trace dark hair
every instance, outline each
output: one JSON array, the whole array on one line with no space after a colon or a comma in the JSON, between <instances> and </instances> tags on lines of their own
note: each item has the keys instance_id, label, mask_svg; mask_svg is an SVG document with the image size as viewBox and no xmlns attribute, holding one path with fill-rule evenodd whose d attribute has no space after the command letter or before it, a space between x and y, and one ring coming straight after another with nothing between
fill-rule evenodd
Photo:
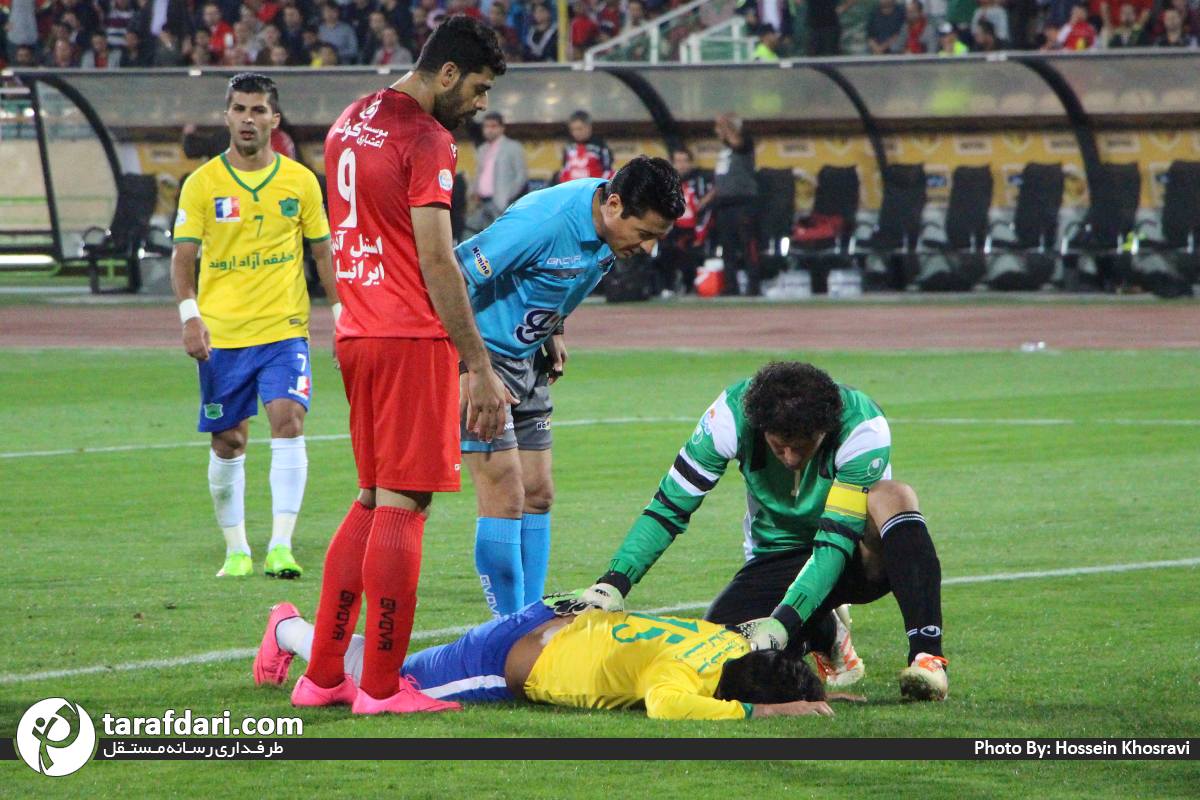
<instances>
[{"instance_id":1,"label":"dark hair","mask_svg":"<svg viewBox=\"0 0 1200 800\"><path fill-rule=\"evenodd\" d=\"M568 123L577 121L592 125L592 120L589 113L584 110L578 110L573 112L568 119Z\"/></svg>"},{"instance_id":2,"label":"dark hair","mask_svg":"<svg viewBox=\"0 0 1200 800\"><path fill-rule=\"evenodd\" d=\"M994 24L989 20L985 19L981 19L978 24L980 31L994 38L996 37L996 30Z\"/></svg>"},{"instance_id":3,"label":"dark hair","mask_svg":"<svg viewBox=\"0 0 1200 800\"><path fill-rule=\"evenodd\" d=\"M416 71L429 75L437 74L446 63L454 63L464 75L481 72L489 68L497 78L506 72L506 62L495 32L481 20L476 20L464 15L456 15L446 20L430 35L421 52L415 67Z\"/></svg>"},{"instance_id":4,"label":"dark hair","mask_svg":"<svg viewBox=\"0 0 1200 800\"><path fill-rule=\"evenodd\" d=\"M724 663L717 689L717 695L722 699L754 704L776 704L801 700L810 702L823 701L826 696L823 684L800 655L789 651L771 649L754 651Z\"/></svg>"},{"instance_id":5,"label":"dark hair","mask_svg":"<svg viewBox=\"0 0 1200 800\"><path fill-rule=\"evenodd\" d=\"M800 436L810 439L838 429L843 408L843 404L838 386L828 374L812 365L798 362L772 362L761 368L752 379L742 399L744 413L751 425L760 431L791 437Z\"/></svg>"},{"instance_id":6,"label":"dark hair","mask_svg":"<svg viewBox=\"0 0 1200 800\"><path fill-rule=\"evenodd\" d=\"M269 106L273 112L279 113L280 109L278 93L278 89L272 79L262 73L244 72L233 76L229 81L226 96L226 108L230 107L234 92L250 94L263 94L267 96Z\"/></svg>"},{"instance_id":7,"label":"dark hair","mask_svg":"<svg viewBox=\"0 0 1200 800\"><path fill-rule=\"evenodd\" d=\"M492 119L502 126L505 124L503 116L500 112L490 111L484 115L483 120L485 122Z\"/></svg>"},{"instance_id":8,"label":"dark hair","mask_svg":"<svg viewBox=\"0 0 1200 800\"><path fill-rule=\"evenodd\" d=\"M650 158L646 156L637 156L621 168L605 186L605 199L615 193L621 199L623 207L622 217L642 217L649 211L657 212L665 221L672 222L682 216L686 208L679 174L669 162L662 158Z\"/></svg>"}]
</instances>

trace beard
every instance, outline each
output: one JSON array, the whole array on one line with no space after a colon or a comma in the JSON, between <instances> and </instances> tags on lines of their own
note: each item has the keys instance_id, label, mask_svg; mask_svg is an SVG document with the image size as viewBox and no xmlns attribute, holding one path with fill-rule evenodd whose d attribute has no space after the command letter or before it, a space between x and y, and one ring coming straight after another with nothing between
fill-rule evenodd
<instances>
[{"instance_id":1,"label":"beard","mask_svg":"<svg viewBox=\"0 0 1200 800\"><path fill-rule=\"evenodd\" d=\"M465 104L462 95L462 86L466 76L461 76L458 82L451 88L435 97L431 114L440 124L448 130L453 130L467 118L473 115L473 109L464 109Z\"/></svg>"},{"instance_id":2,"label":"beard","mask_svg":"<svg viewBox=\"0 0 1200 800\"><path fill-rule=\"evenodd\" d=\"M238 153L244 158L252 158L260 153L269 142L269 136L266 140L257 139L246 141L239 138L234 138L234 146Z\"/></svg>"}]
</instances>

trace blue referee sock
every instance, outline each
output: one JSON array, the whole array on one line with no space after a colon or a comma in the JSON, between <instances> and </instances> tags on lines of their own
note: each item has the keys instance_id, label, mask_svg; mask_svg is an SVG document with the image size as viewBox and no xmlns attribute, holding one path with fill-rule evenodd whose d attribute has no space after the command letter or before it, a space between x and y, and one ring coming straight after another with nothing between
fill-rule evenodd
<instances>
[{"instance_id":1,"label":"blue referee sock","mask_svg":"<svg viewBox=\"0 0 1200 800\"><path fill-rule=\"evenodd\" d=\"M506 519L481 517L477 519L475 550L475 561L488 605L496 617L514 613L523 607L523 575L521 537L522 521Z\"/></svg>"},{"instance_id":2,"label":"blue referee sock","mask_svg":"<svg viewBox=\"0 0 1200 800\"><path fill-rule=\"evenodd\" d=\"M544 594L550 551L550 512L542 514L524 514L521 523L521 558L524 575L524 606L539 601Z\"/></svg>"}]
</instances>

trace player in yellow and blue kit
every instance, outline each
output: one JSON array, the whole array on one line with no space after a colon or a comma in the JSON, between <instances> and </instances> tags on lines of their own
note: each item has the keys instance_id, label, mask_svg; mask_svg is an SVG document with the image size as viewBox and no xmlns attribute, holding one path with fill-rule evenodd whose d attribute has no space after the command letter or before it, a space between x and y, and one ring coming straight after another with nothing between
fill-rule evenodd
<instances>
[{"instance_id":1,"label":"player in yellow and blue kit","mask_svg":"<svg viewBox=\"0 0 1200 800\"><path fill-rule=\"evenodd\" d=\"M487 602L496 616L512 613L542 596L548 567L553 486L551 474L551 404L549 386L561 375L567 356L562 334L562 321L594 289L616 259L649 250L685 210L679 176L666 160L635 157L609 180L581 179L525 195L483 232L460 244L454 251L466 280L475 318L495 371L518 402L508 408L505 428L501 436L486 442L461 426L462 455L473 479L478 502L475 558Z\"/></svg>"},{"instance_id":2,"label":"player in yellow and blue kit","mask_svg":"<svg viewBox=\"0 0 1200 800\"><path fill-rule=\"evenodd\" d=\"M321 281L338 314L329 230L316 177L307 168L272 151L269 137L280 121L278 92L267 76L244 72L230 79L224 116L231 135L230 149L192 173L182 187L174 234L172 281L182 320L185 351L198 361L201 395L199 430L213 436L208 475L217 518L226 540L226 560L218 576L247 576L252 570L250 547L246 541L244 514L245 454L250 417L255 416L260 397L271 424L273 529L264 571L269 577L296 578L303 572L291 553L291 540L304 493L308 464L302 427L313 384L308 344L309 301L303 267L303 243L309 242ZM195 278L197 255L200 259L198 293Z\"/></svg>"},{"instance_id":3,"label":"player in yellow and blue kit","mask_svg":"<svg viewBox=\"0 0 1200 800\"><path fill-rule=\"evenodd\" d=\"M457 641L411 654L400 669L403 678L418 685L424 694L445 700L478 703L520 700L563 706L612 709L644 708L650 718L722 720L772 716L833 715L826 699L862 700L857 696L827 692L800 655L780 650L753 651L750 641L729 628L701 620L591 609L575 616L579 604L550 597L470 630ZM313 626L300 617L295 606L286 602L273 608L253 667L256 683L284 684L294 655L310 658ZM345 661L346 674L357 683L365 640L357 634L351 638Z\"/></svg>"}]
</instances>

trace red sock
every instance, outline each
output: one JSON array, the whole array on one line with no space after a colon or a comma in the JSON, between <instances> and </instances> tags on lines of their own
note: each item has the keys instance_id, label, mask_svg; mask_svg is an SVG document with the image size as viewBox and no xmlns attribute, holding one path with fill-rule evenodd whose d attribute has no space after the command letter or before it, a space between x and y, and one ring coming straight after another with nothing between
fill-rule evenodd
<instances>
[{"instance_id":1,"label":"red sock","mask_svg":"<svg viewBox=\"0 0 1200 800\"><path fill-rule=\"evenodd\" d=\"M384 699L398 692L399 672L407 652L416 604L416 592L420 570L424 517L415 512L392 507L376 508L370 538L363 564L363 583L367 605L365 633L366 637L361 689L375 699Z\"/></svg>"},{"instance_id":2,"label":"red sock","mask_svg":"<svg viewBox=\"0 0 1200 800\"><path fill-rule=\"evenodd\" d=\"M344 680L344 657L357 624L363 588L363 563L375 513L356 500L331 541L325 557L320 599L317 611L311 657L305 675L321 688L333 688Z\"/></svg>"}]
</instances>

